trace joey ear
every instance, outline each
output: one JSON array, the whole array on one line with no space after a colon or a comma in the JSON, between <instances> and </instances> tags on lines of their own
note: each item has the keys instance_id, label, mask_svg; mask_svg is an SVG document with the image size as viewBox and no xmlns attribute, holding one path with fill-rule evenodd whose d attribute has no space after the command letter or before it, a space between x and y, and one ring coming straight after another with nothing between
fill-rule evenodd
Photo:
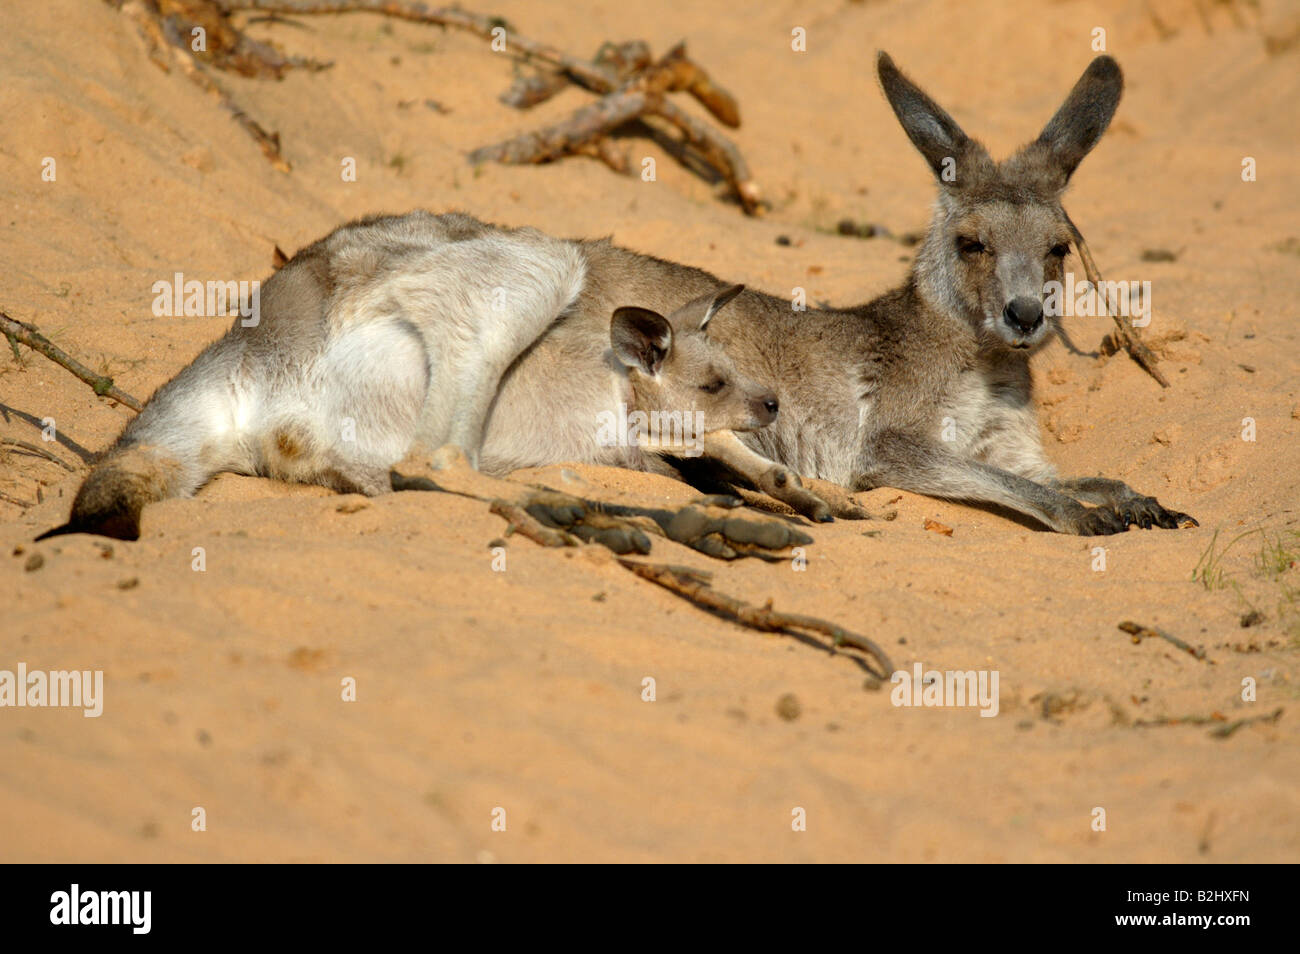
<instances>
[{"instance_id":1,"label":"joey ear","mask_svg":"<svg viewBox=\"0 0 1300 954\"><path fill-rule=\"evenodd\" d=\"M988 161L982 146L968 137L952 117L898 69L887 53L879 51L877 61L877 71L885 94L904 130L943 184L960 184L964 179L963 172L954 168L963 158L981 156Z\"/></svg>"},{"instance_id":2,"label":"joey ear","mask_svg":"<svg viewBox=\"0 0 1300 954\"><path fill-rule=\"evenodd\" d=\"M1052 161L1066 181L1099 140L1107 128L1117 108L1123 89L1122 73L1116 61L1107 54L1093 59L1061 106L1038 137L1037 144L1046 148Z\"/></svg>"},{"instance_id":3,"label":"joey ear","mask_svg":"<svg viewBox=\"0 0 1300 954\"><path fill-rule=\"evenodd\" d=\"M628 306L614 309L611 321L611 342L614 355L625 366L638 369L650 375L656 375L671 349L673 333L669 322L659 313L639 307Z\"/></svg>"},{"instance_id":4,"label":"joey ear","mask_svg":"<svg viewBox=\"0 0 1300 954\"><path fill-rule=\"evenodd\" d=\"M728 287L717 293L710 304L699 326L699 331L704 331L709 323L718 311L741 293L745 287L742 283Z\"/></svg>"}]
</instances>

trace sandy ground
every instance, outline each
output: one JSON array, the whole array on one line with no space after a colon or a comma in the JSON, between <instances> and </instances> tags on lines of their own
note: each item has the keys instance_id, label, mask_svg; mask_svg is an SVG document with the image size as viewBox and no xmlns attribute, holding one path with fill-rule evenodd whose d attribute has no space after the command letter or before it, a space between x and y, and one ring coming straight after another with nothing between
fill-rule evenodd
<instances>
[{"instance_id":1,"label":"sandy ground","mask_svg":"<svg viewBox=\"0 0 1300 954\"><path fill-rule=\"evenodd\" d=\"M1036 359L1048 451L1065 472L1115 475L1200 519L1201 529L1105 538L1105 571L1095 569L1097 541L1055 535L993 512L880 489L859 498L898 519L815 527L806 570L751 561L723 565L661 540L656 557L712 570L724 591L837 621L883 641L903 668L998 670L1001 711L894 707L849 658L715 619L596 556L509 541L506 572L494 572L488 545L504 528L482 503L444 495L398 494L368 501L251 478L220 477L196 497L150 508L139 543L32 536L63 520L90 454L107 446L131 415L36 354L0 356L0 436L35 442L47 417L75 474L10 447L0 451L0 491L31 506L0 502L0 668L104 670L104 715L31 708L0 710L0 860L615 861L1294 861L1300 858L1300 610L1296 605L1300 406L1295 288L1300 272L1300 192L1296 188L1300 21L1294 4L881 2L493 4L524 33L586 56L607 39L645 38L657 52L681 38L743 106L738 141L773 208L750 220L648 139L625 140L631 156L657 158L657 181L623 178L585 157L534 168L467 167L465 151L576 109L588 95L573 89L524 116L496 102L512 67L477 38L359 15L251 28L291 51L335 61L327 73L226 82L253 115L281 135L293 173L277 173L210 98L149 62L132 24L104 3L25 0L0 8L0 244L5 265L0 306L144 397L226 329L228 319L153 317L151 284L178 271L200 279L265 279L276 244L291 252L360 213L453 208L562 235L602 236L781 294L801 284L815 301L860 302L902 280L911 251L897 241L834 235L840 217L886 224L896 235L925 227L933 185L879 93L871 65L882 47L999 155L1035 135L1089 60L1094 26L1126 70L1127 92L1112 130L1079 171L1067 203L1108 277L1151 280L1169 391L1123 357L1104 361L1054 345ZM580 467L576 485L686 501L694 492L666 478ZM1206 650L1200 661L1156 639L1136 645L1115 627L1126 618L1162 628ZM1213 725L1140 726L1163 717L1247 718L1283 709L1280 719L1215 737ZM1075 318L1070 330L1083 351L1094 352L1106 320ZM1203 583L1192 574L1218 531L1217 551L1241 534ZM357 159L358 182L341 182L342 157ZM793 27L807 29L807 52L790 51ZM777 713L787 693L799 700L796 719ZM356 679L357 702L340 700L343 678ZM1241 181L1245 156L1256 159L1258 181ZM1173 251L1173 262L1144 262L1146 250ZM57 161L55 182L40 179L45 156Z\"/></svg>"}]
</instances>

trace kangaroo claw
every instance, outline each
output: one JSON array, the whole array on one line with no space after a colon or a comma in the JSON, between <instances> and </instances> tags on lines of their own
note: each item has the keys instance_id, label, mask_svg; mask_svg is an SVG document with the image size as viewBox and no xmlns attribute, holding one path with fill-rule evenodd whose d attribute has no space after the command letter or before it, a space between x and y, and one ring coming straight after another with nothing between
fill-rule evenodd
<instances>
[{"instance_id":1,"label":"kangaroo claw","mask_svg":"<svg viewBox=\"0 0 1300 954\"><path fill-rule=\"evenodd\" d=\"M1170 529L1196 527L1200 524L1189 515L1166 509L1153 497L1136 495L1132 498L1121 502L1116 508L1116 512L1131 525L1135 525L1143 529L1161 528Z\"/></svg>"}]
</instances>

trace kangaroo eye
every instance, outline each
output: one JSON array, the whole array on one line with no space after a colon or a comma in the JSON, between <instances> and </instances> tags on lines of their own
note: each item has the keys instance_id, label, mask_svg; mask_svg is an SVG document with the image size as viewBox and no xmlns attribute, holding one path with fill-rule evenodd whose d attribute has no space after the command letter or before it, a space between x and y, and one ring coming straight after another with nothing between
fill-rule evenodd
<instances>
[{"instance_id":1,"label":"kangaroo eye","mask_svg":"<svg viewBox=\"0 0 1300 954\"><path fill-rule=\"evenodd\" d=\"M700 390L710 394L718 394L726 385L726 381L720 378L709 383L700 386Z\"/></svg>"},{"instance_id":2,"label":"kangaroo eye","mask_svg":"<svg viewBox=\"0 0 1300 954\"><path fill-rule=\"evenodd\" d=\"M957 240L957 249L963 255L970 256L977 255L986 251L985 245L978 240L966 237L959 237Z\"/></svg>"},{"instance_id":3,"label":"kangaroo eye","mask_svg":"<svg viewBox=\"0 0 1300 954\"><path fill-rule=\"evenodd\" d=\"M1050 255L1060 258L1064 258L1069 252L1070 248L1068 243L1061 243L1054 246L1050 251Z\"/></svg>"}]
</instances>

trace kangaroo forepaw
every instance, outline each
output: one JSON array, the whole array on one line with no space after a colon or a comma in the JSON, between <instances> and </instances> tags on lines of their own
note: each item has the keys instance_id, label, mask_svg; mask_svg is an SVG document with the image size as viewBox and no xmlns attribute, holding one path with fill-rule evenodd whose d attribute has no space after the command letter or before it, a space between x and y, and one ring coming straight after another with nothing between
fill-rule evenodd
<instances>
[{"instance_id":1,"label":"kangaroo forepaw","mask_svg":"<svg viewBox=\"0 0 1300 954\"><path fill-rule=\"evenodd\" d=\"M648 533L660 534L709 556L729 560L751 555L770 560L786 559L790 547L812 543L812 538L782 520L734 515L729 509L702 502L673 511L599 504L554 491L536 490L514 507L505 501L496 501L492 508L536 541L549 546L572 545L579 541L599 544L618 554L649 554L652 545Z\"/></svg>"},{"instance_id":2,"label":"kangaroo forepaw","mask_svg":"<svg viewBox=\"0 0 1300 954\"><path fill-rule=\"evenodd\" d=\"M876 515L857 503L850 490L828 481L809 478L803 478L803 487L827 503L834 518L839 519L867 520L876 519Z\"/></svg>"},{"instance_id":3,"label":"kangaroo forepaw","mask_svg":"<svg viewBox=\"0 0 1300 954\"><path fill-rule=\"evenodd\" d=\"M819 496L806 488L797 474L787 468L778 465L765 472L758 481L759 488L765 493L786 504L802 515L815 522L831 522L834 516L831 506Z\"/></svg>"},{"instance_id":4,"label":"kangaroo forepaw","mask_svg":"<svg viewBox=\"0 0 1300 954\"><path fill-rule=\"evenodd\" d=\"M784 521L767 518L737 516L724 512L711 512L709 508L689 504L660 525L668 538L711 556L723 559L732 559L749 555L771 560L785 559L790 547L813 543L812 538Z\"/></svg>"}]
</instances>

